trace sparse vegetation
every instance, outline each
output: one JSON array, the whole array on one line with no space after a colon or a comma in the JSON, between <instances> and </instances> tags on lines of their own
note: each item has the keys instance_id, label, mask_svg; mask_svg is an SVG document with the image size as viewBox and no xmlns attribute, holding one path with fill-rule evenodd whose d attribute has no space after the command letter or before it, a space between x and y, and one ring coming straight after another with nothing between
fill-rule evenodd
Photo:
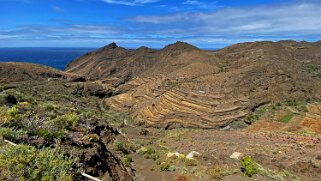
<instances>
[{"instance_id":1,"label":"sparse vegetation","mask_svg":"<svg viewBox=\"0 0 321 181\"><path fill-rule=\"evenodd\" d=\"M196 159L186 159L185 157L184 162L185 166L188 166L193 167L198 165L198 163Z\"/></svg>"},{"instance_id":2,"label":"sparse vegetation","mask_svg":"<svg viewBox=\"0 0 321 181\"><path fill-rule=\"evenodd\" d=\"M270 115L274 115L274 113L280 106L281 105L273 104L268 104L270 105L265 105L261 106L256 109L255 110L254 112L250 114L245 118L245 123L246 121L249 125L250 124L258 120L264 115L268 113Z\"/></svg>"},{"instance_id":3,"label":"sparse vegetation","mask_svg":"<svg viewBox=\"0 0 321 181\"><path fill-rule=\"evenodd\" d=\"M115 141L114 143L113 141L113 146L114 150L123 152L125 154L129 154L130 152L129 145L123 142L119 141Z\"/></svg>"},{"instance_id":4,"label":"sparse vegetation","mask_svg":"<svg viewBox=\"0 0 321 181\"><path fill-rule=\"evenodd\" d=\"M137 149L137 153L144 156L144 158L149 159L157 160L160 156L160 153L154 149L149 147L148 148L144 147L140 148L138 151Z\"/></svg>"},{"instance_id":5,"label":"sparse vegetation","mask_svg":"<svg viewBox=\"0 0 321 181\"><path fill-rule=\"evenodd\" d=\"M42 107L47 111L52 111L56 109L56 105L55 105L51 102L46 102L40 106Z\"/></svg>"},{"instance_id":6,"label":"sparse vegetation","mask_svg":"<svg viewBox=\"0 0 321 181\"><path fill-rule=\"evenodd\" d=\"M280 118L278 121L283 123L287 123L293 118L294 114L292 113L287 113L287 114Z\"/></svg>"},{"instance_id":7,"label":"sparse vegetation","mask_svg":"<svg viewBox=\"0 0 321 181\"><path fill-rule=\"evenodd\" d=\"M171 165L167 162L162 162L160 165L160 170L163 171L169 171L169 169Z\"/></svg>"},{"instance_id":8,"label":"sparse vegetation","mask_svg":"<svg viewBox=\"0 0 321 181\"><path fill-rule=\"evenodd\" d=\"M58 132L51 132L50 130L42 128L39 128L32 132L32 135L37 135L44 138L47 141L53 139L60 139L62 137L63 133L56 131Z\"/></svg>"},{"instance_id":9,"label":"sparse vegetation","mask_svg":"<svg viewBox=\"0 0 321 181\"><path fill-rule=\"evenodd\" d=\"M306 69L307 69L309 73L316 73L321 71L321 65L310 63L308 64L306 64Z\"/></svg>"},{"instance_id":10,"label":"sparse vegetation","mask_svg":"<svg viewBox=\"0 0 321 181\"><path fill-rule=\"evenodd\" d=\"M130 167L131 163L132 161L133 163L133 159L129 156L128 155L124 156L124 158L122 160L122 161L124 165L124 166L129 167Z\"/></svg>"},{"instance_id":11,"label":"sparse vegetation","mask_svg":"<svg viewBox=\"0 0 321 181\"><path fill-rule=\"evenodd\" d=\"M70 114L65 114L61 116L58 116L56 119L52 120L52 122L53 126L54 126L61 129L66 129L70 130L76 127L79 121L79 120L78 116L74 113L68 113Z\"/></svg>"},{"instance_id":12,"label":"sparse vegetation","mask_svg":"<svg viewBox=\"0 0 321 181\"><path fill-rule=\"evenodd\" d=\"M259 173L259 167L257 163L253 161L251 157L249 156L244 156L241 161L242 170L246 176L251 177L255 174Z\"/></svg>"},{"instance_id":13,"label":"sparse vegetation","mask_svg":"<svg viewBox=\"0 0 321 181\"><path fill-rule=\"evenodd\" d=\"M214 179L216 180L224 178L223 177L222 171L221 167L220 167L217 165L216 165L208 171L208 174L211 180Z\"/></svg>"}]
</instances>

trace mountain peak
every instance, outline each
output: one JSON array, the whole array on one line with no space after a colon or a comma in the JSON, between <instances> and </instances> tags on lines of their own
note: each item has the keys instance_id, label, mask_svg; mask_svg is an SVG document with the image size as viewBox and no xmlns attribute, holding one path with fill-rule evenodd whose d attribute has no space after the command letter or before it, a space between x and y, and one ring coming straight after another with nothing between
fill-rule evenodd
<instances>
[{"instance_id":1,"label":"mountain peak","mask_svg":"<svg viewBox=\"0 0 321 181\"><path fill-rule=\"evenodd\" d=\"M95 53L109 50L113 50L119 48L119 46L114 42L111 43L103 47L98 49L99 50L94 51L97 52Z\"/></svg>"},{"instance_id":2,"label":"mountain peak","mask_svg":"<svg viewBox=\"0 0 321 181\"><path fill-rule=\"evenodd\" d=\"M119 47L115 42L113 42L109 44L102 48L105 49L115 49Z\"/></svg>"},{"instance_id":3,"label":"mountain peak","mask_svg":"<svg viewBox=\"0 0 321 181\"><path fill-rule=\"evenodd\" d=\"M136 51L141 52L147 52L154 51L152 49L145 46L142 46L138 48L137 47Z\"/></svg>"},{"instance_id":4,"label":"mountain peak","mask_svg":"<svg viewBox=\"0 0 321 181\"><path fill-rule=\"evenodd\" d=\"M175 50L198 50L198 48L192 45L185 42L179 41L178 41L174 43L166 46L162 49L165 50L172 50L170 51Z\"/></svg>"}]
</instances>

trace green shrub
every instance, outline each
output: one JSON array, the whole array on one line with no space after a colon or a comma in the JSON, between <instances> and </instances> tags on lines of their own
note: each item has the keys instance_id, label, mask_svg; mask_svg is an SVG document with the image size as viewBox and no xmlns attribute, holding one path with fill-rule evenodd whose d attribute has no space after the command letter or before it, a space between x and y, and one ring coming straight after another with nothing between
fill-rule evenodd
<instances>
[{"instance_id":1,"label":"green shrub","mask_svg":"<svg viewBox=\"0 0 321 181\"><path fill-rule=\"evenodd\" d=\"M39 128L32 132L33 135L37 135L44 138L46 140L56 139L60 139L62 137L62 133L60 132L52 132L49 130L43 128Z\"/></svg>"},{"instance_id":2,"label":"green shrub","mask_svg":"<svg viewBox=\"0 0 321 181\"><path fill-rule=\"evenodd\" d=\"M196 159L185 159L184 162L185 166L197 166L197 164L198 164Z\"/></svg>"},{"instance_id":3,"label":"green shrub","mask_svg":"<svg viewBox=\"0 0 321 181\"><path fill-rule=\"evenodd\" d=\"M163 171L170 171L170 167L171 165L167 162L162 162L160 165L160 170Z\"/></svg>"},{"instance_id":4,"label":"green shrub","mask_svg":"<svg viewBox=\"0 0 321 181\"><path fill-rule=\"evenodd\" d=\"M4 137L5 139L12 140L20 140L22 138L27 136L27 132L23 130L20 129L16 130L15 130L11 128L7 128L1 127L0 130L0 136Z\"/></svg>"},{"instance_id":5,"label":"green shrub","mask_svg":"<svg viewBox=\"0 0 321 181\"><path fill-rule=\"evenodd\" d=\"M157 160L160 156L159 151L158 153L155 149L151 148L147 147L149 148L142 147L141 149L137 150L137 153L144 156L144 158L149 159Z\"/></svg>"},{"instance_id":6,"label":"green shrub","mask_svg":"<svg viewBox=\"0 0 321 181\"><path fill-rule=\"evenodd\" d=\"M7 111L7 115L15 118L16 116L17 118L18 112L18 108L17 110L16 106L12 106L14 107L8 109Z\"/></svg>"},{"instance_id":7,"label":"green shrub","mask_svg":"<svg viewBox=\"0 0 321 181\"><path fill-rule=\"evenodd\" d=\"M94 112L88 111L84 111L86 112L82 112L81 115L85 118L87 119L92 117L96 114Z\"/></svg>"},{"instance_id":8,"label":"green shrub","mask_svg":"<svg viewBox=\"0 0 321 181\"><path fill-rule=\"evenodd\" d=\"M314 73L320 71L321 71L321 65L310 63L305 65L307 66L306 67L309 73Z\"/></svg>"},{"instance_id":9,"label":"green shrub","mask_svg":"<svg viewBox=\"0 0 321 181\"><path fill-rule=\"evenodd\" d=\"M219 180L217 179L222 179L223 175L222 170L218 165L216 165L208 171L209 177L212 179Z\"/></svg>"},{"instance_id":10,"label":"green shrub","mask_svg":"<svg viewBox=\"0 0 321 181\"><path fill-rule=\"evenodd\" d=\"M132 164L130 163L133 162L133 161L131 157L126 155L122 160L122 161L124 165L124 166L128 167Z\"/></svg>"},{"instance_id":11,"label":"green shrub","mask_svg":"<svg viewBox=\"0 0 321 181\"><path fill-rule=\"evenodd\" d=\"M13 108L8 108L5 106L0 108L0 124L9 124L9 126L15 126L17 123L17 119L21 116L18 114L18 110L16 106L11 107Z\"/></svg>"},{"instance_id":12,"label":"green shrub","mask_svg":"<svg viewBox=\"0 0 321 181\"><path fill-rule=\"evenodd\" d=\"M46 113L46 116L51 119L56 119L58 115L56 115L58 114L53 111L50 111Z\"/></svg>"},{"instance_id":13,"label":"green shrub","mask_svg":"<svg viewBox=\"0 0 321 181\"><path fill-rule=\"evenodd\" d=\"M5 146L0 149L0 163L1 175L2 179L21 180L72 180L72 176L67 173L71 166L74 160L67 158L62 154L60 154L53 149L47 148L41 150L37 150L30 146L22 145L17 146Z\"/></svg>"},{"instance_id":14,"label":"green shrub","mask_svg":"<svg viewBox=\"0 0 321 181\"><path fill-rule=\"evenodd\" d=\"M249 156L244 156L241 161L242 170L246 176L251 177L255 174L257 174L259 171L259 167L257 163L253 161L251 157Z\"/></svg>"},{"instance_id":15,"label":"green shrub","mask_svg":"<svg viewBox=\"0 0 321 181\"><path fill-rule=\"evenodd\" d=\"M287 123L293 118L294 114L293 113L289 113L279 119L278 121L283 123Z\"/></svg>"},{"instance_id":16,"label":"green shrub","mask_svg":"<svg viewBox=\"0 0 321 181\"><path fill-rule=\"evenodd\" d=\"M0 104L5 104L7 101L7 94L3 93L0 93Z\"/></svg>"},{"instance_id":17,"label":"green shrub","mask_svg":"<svg viewBox=\"0 0 321 181\"><path fill-rule=\"evenodd\" d=\"M32 96L26 95L18 91L12 89L8 89L10 90L7 90L1 93L4 94L9 95L13 95L19 103L20 102L28 102L32 103L35 102L34 98Z\"/></svg>"},{"instance_id":18,"label":"green shrub","mask_svg":"<svg viewBox=\"0 0 321 181\"><path fill-rule=\"evenodd\" d=\"M47 111L52 111L56 109L57 108L56 105L55 105L51 102L46 102L40 106Z\"/></svg>"},{"instance_id":19,"label":"green shrub","mask_svg":"<svg viewBox=\"0 0 321 181\"><path fill-rule=\"evenodd\" d=\"M76 127L79 121L79 119L77 115L73 113L69 113L71 114L67 114L60 116L59 116L55 119L52 121L55 127L63 129L67 129L70 130Z\"/></svg>"},{"instance_id":20,"label":"green shrub","mask_svg":"<svg viewBox=\"0 0 321 181\"><path fill-rule=\"evenodd\" d=\"M18 109L23 109L28 110L32 109L32 104L31 104L28 102L19 102L17 106Z\"/></svg>"},{"instance_id":21,"label":"green shrub","mask_svg":"<svg viewBox=\"0 0 321 181\"><path fill-rule=\"evenodd\" d=\"M268 113L269 114L274 114L275 110L277 110L280 105L276 104L268 104L270 105L265 105L261 106L256 109L255 110L255 111L251 113L245 118L245 122L249 124L250 124L258 120L264 115Z\"/></svg>"},{"instance_id":22,"label":"green shrub","mask_svg":"<svg viewBox=\"0 0 321 181\"><path fill-rule=\"evenodd\" d=\"M123 152L125 154L129 154L130 152L129 147L126 143L117 141L115 141L114 143L113 141L113 146L114 150Z\"/></svg>"}]
</instances>

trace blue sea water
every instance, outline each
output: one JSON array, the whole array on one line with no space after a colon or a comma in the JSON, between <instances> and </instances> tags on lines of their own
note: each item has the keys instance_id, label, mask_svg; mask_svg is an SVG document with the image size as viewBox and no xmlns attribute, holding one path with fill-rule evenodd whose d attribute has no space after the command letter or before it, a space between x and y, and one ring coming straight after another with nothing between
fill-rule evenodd
<instances>
[{"instance_id":1,"label":"blue sea water","mask_svg":"<svg viewBox=\"0 0 321 181\"><path fill-rule=\"evenodd\" d=\"M68 63L78 57L86 53L94 50L96 48L0 48L0 62L12 61L19 62L26 62L38 64L41 64L58 69L63 70Z\"/></svg>"}]
</instances>

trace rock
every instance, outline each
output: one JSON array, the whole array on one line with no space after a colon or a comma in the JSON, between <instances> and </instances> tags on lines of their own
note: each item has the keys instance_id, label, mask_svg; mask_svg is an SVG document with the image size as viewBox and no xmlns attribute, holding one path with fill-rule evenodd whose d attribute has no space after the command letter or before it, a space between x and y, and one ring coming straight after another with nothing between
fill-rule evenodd
<instances>
[{"instance_id":1,"label":"rock","mask_svg":"<svg viewBox=\"0 0 321 181\"><path fill-rule=\"evenodd\" d=\"M146 129L141 129L139 133L140 135L147 136L149 133L150 132Z\"/></svg>"},{"instance_id":2,"label":"rock","mask_svg":"<svg viewBox=\"0 0 321 181\"><path fill-rule=\"evenodd\" d=\"M175 152L171 152L167 153L167 158L176 158L174 159L179 158L180 154L181 153Z\"/></svg>"},{"instance_id":3,"label":"rock","mask_svg":"<svg viewBox=\"0 0 321 181\"><path fill-rule=\"evenodd\" d=\"M193 151L189 153L186 157L188 159L194 159L195 157L199 157L201 154L195 151Z\"/></svg>"},{"instance_id":4,"label":"rock","mask_svg":"<svg viewBox=\"0 0 321 181\"><path fill-rule=\"evenodd\" d=\"M16 105L17 103L17 102L16 98L12 95L8 95L6 98L6 102L9 104L11 104Z\"/></svg>"},{"instance_id":5,"label":"rock","mask_svg":"<svg viewBox=\"0 0 321 181\"><path fill-rule=\"evenodd\" d=\"M235 152L230 156L230 158L235 160L239 160L245 155L243 153Z\"/></svg>"},{"instance_id":6,"label":"rock","mask_svg":"<svg viewBox=\"0 0 321 181\"><path fill-rule=\"evenodd\" d=\"M17 102L16 98L12 95L1 94L0 97L0 104L11 105L16 105L17 103Z\"/></svg>"}]
</instances>

